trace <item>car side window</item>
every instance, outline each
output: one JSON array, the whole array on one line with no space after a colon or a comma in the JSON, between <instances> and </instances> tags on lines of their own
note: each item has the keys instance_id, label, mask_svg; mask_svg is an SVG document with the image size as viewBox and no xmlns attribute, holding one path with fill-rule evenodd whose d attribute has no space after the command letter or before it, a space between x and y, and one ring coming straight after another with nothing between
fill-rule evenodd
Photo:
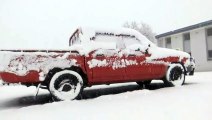
<instances>
[{"instance_id":1,"label":"car side window","mask_svg":"<svg viewBox=\"0 0 212 120\"><path fill-rule=\"evenodd\" d=\"M139 40L135 38L127 37L125 38L122 39L122 40L126 48L128 48L130 46L137 44L141 44Z\"/></svg>"}]
</instances>

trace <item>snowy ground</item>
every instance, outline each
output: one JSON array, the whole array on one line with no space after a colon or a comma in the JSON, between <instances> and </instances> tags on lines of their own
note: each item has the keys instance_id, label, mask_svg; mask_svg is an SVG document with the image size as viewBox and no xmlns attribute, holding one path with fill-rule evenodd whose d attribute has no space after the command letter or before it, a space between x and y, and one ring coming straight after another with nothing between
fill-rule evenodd
<instances>
[{"instance_id":1,"label":"snowy ground","mask_svg":"<svg viewBox=\"0 0 212 120\"><path fill-rule=\"evenodd\" d=\"M212 120L212 72L200 72L186 78L186 84L181 87L164 87L163 83L159 82L153 82L149 88L145 89L140 89L135 83L113 84L115 85L106 86L102 85L88 88L84 91L82 100L67 101L59 102L51 102L49 97L48 91L44 90L41 91L37 99L34 98L35 90L37 90L33 87L28 88L23 86L4 86L0 87L0 120L8 119L13 120L26 120L39 119L52 120L61 119L59 120L67 119L72 120L70 119L105 120L115 120L119 119L124 120L142 120L140 119L149 120L176 120L184 119L187 120Z\"/></svg>"}]
</instances>

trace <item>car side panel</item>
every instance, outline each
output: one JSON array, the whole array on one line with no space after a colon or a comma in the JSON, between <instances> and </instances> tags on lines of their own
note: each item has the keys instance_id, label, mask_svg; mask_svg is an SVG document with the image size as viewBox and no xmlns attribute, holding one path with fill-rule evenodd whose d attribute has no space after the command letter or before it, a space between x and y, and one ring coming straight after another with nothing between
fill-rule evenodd
<instances>
[{"instance_id":1,"label":"car side panel","mask_svg":"<svg viewBox=\"0 0 212 120\"><path fill-rule=\"evenodd\" d=\"M136 80L146 80L151 79L151 68L150 64L146 63L145 62L146 58L145 54L144 54L139 51L134 51L134 53L131 53L127 55L125 55L126 69L125 67L126 71L126 78L133 81Z\"/></svg>"},{"instance_id":2,"label":"car side panel","mask_svg":"<svg viewBox=\"0 0 212 120\"><path fill-rule=\"evenodd\" d=\"M58 68L64 69L69 68L72 66L81 67L83 71L86 75L86 71L84 65L84 56L81 56L77 53L72 53L69 51L61 51L57 52L57 51L50 53L44 52L28 51L26 52L14 52L8 53L6 54L11 54L10 57L12 59L9 59L8 65L4 65L4 70L3 68L0 72L0 76L3 81L10 83L38 83L44 81L45 78L48 73L51 69Z\"/></svg>"},{"instance_id":3,"label":"car side panel","mask_svg":"<svg viewBox=\"0 0 212 120\"><path fill-rule=\"evenodd\" d=\"M86 68L88 73L92 73L92 77L90 77L89 85L90 84L105 84L109 83L120 82L124 80L125 68L124 68L121 66L124 61L124 58L116 55L112 56L107 56L106 54L94 55L95 53L95 51L94 51L90 53L88 57L86 57L86 61L85 62Z\"/></svg>"}]
</instances>

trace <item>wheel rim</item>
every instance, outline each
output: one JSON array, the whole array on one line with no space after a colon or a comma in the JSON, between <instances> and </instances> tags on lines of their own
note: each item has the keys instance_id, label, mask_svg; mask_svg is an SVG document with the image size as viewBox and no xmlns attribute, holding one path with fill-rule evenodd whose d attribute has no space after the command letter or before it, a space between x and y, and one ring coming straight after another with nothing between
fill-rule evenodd
<instances>
[{"instance_id":1,"label":"wheel rim","mask_svg":"<svg viewBox=\"0 0 212 120\"><path fill-rule=\"evenodd\" d=\"M178 64L174 64L172 67L171 65L168 71L167 78L167 80L173 84L175 86L179 86L183 85L185 79L184 68L183 69L182 65Z\"/></svg>"},{"instance_id":2,"label":"wheel rim","mask_svg":"<svg viewBox=\"0 0 212 120\"><path fill-rule=\"evenodd\" d=\"M50 83L50 91L57 99L62 100L72 100L76 98L80 92L83 84L81 76L77 73L73 71L70 71L66 70L68 71L63 71L55 74L52 79Z\"/></svg>"}]
</instances>

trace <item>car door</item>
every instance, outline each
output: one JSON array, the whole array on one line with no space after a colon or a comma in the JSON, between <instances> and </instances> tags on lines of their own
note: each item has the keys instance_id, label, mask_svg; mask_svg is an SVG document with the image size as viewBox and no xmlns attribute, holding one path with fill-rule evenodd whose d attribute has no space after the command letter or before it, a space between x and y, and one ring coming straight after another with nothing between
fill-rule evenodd
<instances>
[{"instance_id":1,"label":"car door","mask_svg":"<svg viewBox=\"0 0 212 120\"><path fill-rule=\"evenodd\" d=\"M86 63L89 68L92 72L92 82L93 84L110 83L119 82L123 80L124 80L125 69L124 67L125 63L124 58L118 50L110 49L99 49L90 53L88 57L86 59Z\"/></svg>"},{"instance_id":2,"label":"car door","mask_svg":"<svg viewBox=\"0 0 212 120\"><path fill-rule=\"evenodd\" d=\"M141 51L132 50L128 50L129 52L124 54L125 58L126 66L126 78L133 81L138 80L146 80L151 79L152 75L151 77L151 67L150 63L147 63L146 61L146 57L150 56L149 55L144 53Z\"/></svg>"},{"instance_id":3,"label":"car door","mask_svg":"<svg viewBox=\"0 0 212 120\"><path fill-rule=\"evenodd\" d=\"M150 51L153 51L149 54L151 54L149 58L147 57L146 63L148 63L151 67L150 71L151 73L152 78L156 79L160 79L165 76L165 74L167 70L167 64L163 59L165 58L161 58L161 55L158 55L159 53L155 51L150 49L153 49L155 49L150 47L150 48L149 47ZM150 57L152 56L159 56L157 57ZM164 54L162 53L160 53L160 54Z\"/></svg>"}]
</instances>

